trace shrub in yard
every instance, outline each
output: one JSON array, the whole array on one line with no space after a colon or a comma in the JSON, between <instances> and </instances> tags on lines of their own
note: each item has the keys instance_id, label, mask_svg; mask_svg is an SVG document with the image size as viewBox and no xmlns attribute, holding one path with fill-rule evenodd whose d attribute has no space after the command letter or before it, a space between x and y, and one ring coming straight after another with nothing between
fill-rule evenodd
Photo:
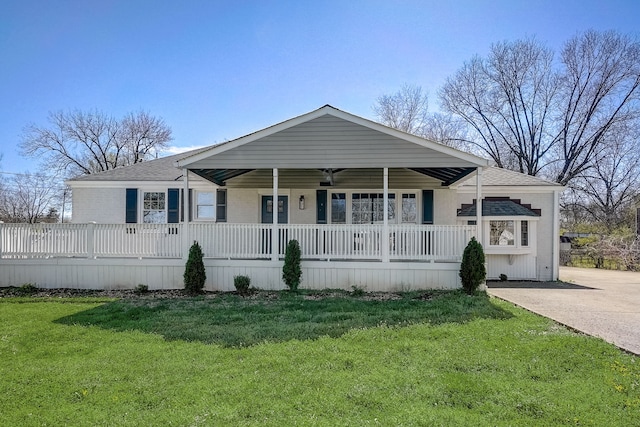
<instances>
[{"instance_id":1,"label":"shrub in yard","mask_svg":"<svg viewBox=\"0 0 640 427\"><path fill-rule=\"evenodd\" d=\"M467 245L463 253L461 266L459 274L461 279L462 285L466 293L471 294L475 293L479 286L486 279L485 257L482 245L473 236L471 240Z\"/></svg>"},{"instance_id":2,"label":"shrub in yard","mask_svg":"<svg viewBox=\"0 0 640 427\"><path fill-rule=\"evenodd\" d=\"M248 276L244 275L237 275L239 276L234 276L234 285L237 291L240 295L247 295L249 292L251 280Z\"/></svg>"},{"instance_id":3,"label":"shrub in yard","mask_svg":"<svg viewBox=\"0 0 640 427\"><path fill-rule=\"evenodd\" d=\"M148 293L149 290L148 285L142 284L138 284L134 289L134 293L137 295L142 295Z\"/></svg>"},{"instance_id":4,"label":"shrub in yard","mask_svg":"<svg viewBox=\"0 0 640 427\"><path fill-rule=\"evenodd\" d=\"M195 295L202 292L206 278L206 274L203 259L203 251L198 243L195 240L189 251L188 259L185 267L184 278L184 286L187 293Z\"/></svg>"},{"instance_id":5,"label":"shrub in yard","mask_svg":"<svg viewBox=\"0 0 640 427\"><path fill-rule=\"evenodd\" d=\"M365 292L365 288L361 286L356 285L352 285L351 287L352 289L351 296L355 297L359 297L364 296Z\"/></svg>"},{"instance_id":6,"label":"shrub in yard","mask_svg":"<svg viewBox=\"0 0 640 427\"><path fill-rule=\"evenodd\" d=\"M302 272L301 267L301 252L299 244L297 240L290 240L285 251L285 257L283 269L283 279L288 288L292 291L297 290L301 281Z\"/></svg>"},{"instance_id":7,"label":"shrub in yard","mask_svg":"<svg viewBox=\"0 0 640 427\"><path fill-rule=\"evenodd\" d=\"M502 275L501 273L499 277L500 281L507 281L508 279L507 275L503 273Z\"/></svg>"},{"instance_id":8,"label":"shrub in yard","mask_svg":"<svg viewBox=\"0 0 640 427\"><path fill-rule=\"evenodd\" d=\"M23 295L23 296L36 294L35 293L39 290L38 289L36 285L31 283L26 283L17 288L16 293L19 295Z\"/></svg>"}]
</instances>

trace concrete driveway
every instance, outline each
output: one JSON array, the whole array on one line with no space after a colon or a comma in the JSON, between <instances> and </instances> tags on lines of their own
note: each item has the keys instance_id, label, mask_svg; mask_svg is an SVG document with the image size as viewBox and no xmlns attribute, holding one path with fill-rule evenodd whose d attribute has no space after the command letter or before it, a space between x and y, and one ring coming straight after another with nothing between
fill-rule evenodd
<instances>
[{"instance_id":1,"label":"concrete driveway","mask_svg":"<svg viewBox=\"0 0 640 427\"><path fill-rule=\"evenodd\" d=\"M488 293L590 335L599 337L627 351L640 355L640 273L567 267L560 267L560 282L490 282Z\"/></svg>"}]
</instances>

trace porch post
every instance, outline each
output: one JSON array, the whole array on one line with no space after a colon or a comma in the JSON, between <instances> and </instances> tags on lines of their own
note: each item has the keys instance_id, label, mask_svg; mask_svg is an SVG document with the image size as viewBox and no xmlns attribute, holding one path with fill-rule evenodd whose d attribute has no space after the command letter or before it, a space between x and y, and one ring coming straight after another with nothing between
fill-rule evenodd
<instances>
[{"instance_id":1,"label":"porch post","mask_svg":"<svg viewBox=\"0 0 640 427\"><path fill-rule=\"evenodd\" d=\"M183 218L182 241L182 257L184 260L188 259L188 255L190 247L191 241L190 243L189 216L189 182L188 169L183 167L183 182L184 186L183 193Z\"/></svg>"},{"instance_id":2,"label":"porch post","mask_svg":"<svg viewBox=\"0 0 640 427\"><path fill-rule=\"evenodd\" d=\"M383 169L383 217L384 215L383 223L383 230L381 238L382 262L389 262L389 252L390 238L389 234L388 213L388 166Z\"/></svg>"},{"instance_id":3,"label":"porch post","mask_svg":"<svg viewBox=\"0 0 640 427\"><path fill-rule=\"evenodd\" d=\"M553 196L553 216L552 239L552 275L551 280L555 281L559 279L559 264L560 260L559 243L559 224L559 191L554 191Z\"/></svg>"},{"instance_id":4,"label":"porch post","mask_svg":"<svg viewBox=\"0 0 640 427\"><path fill-rule=\"evenodd\" d=\"M477 173L476 178L476 184L477 188L476 197L476 228L477 226L476 237L477 239L484 247L485 245L483 241L483 229L482 206L482 167L477 167L476 170Z\"/></svg>"},{"instance_id":5,"label":"porch post","mask_svg":"<svg viewBox=\"0 0 640 427\"><path fill-rule=\"evenodd\" d=\"M273 190L272 213L272 243L271 247L272 253L271 261L278 261L279 257L278 232L278 205L278 169L273 167Z\"/></svg>"}]
</instances>

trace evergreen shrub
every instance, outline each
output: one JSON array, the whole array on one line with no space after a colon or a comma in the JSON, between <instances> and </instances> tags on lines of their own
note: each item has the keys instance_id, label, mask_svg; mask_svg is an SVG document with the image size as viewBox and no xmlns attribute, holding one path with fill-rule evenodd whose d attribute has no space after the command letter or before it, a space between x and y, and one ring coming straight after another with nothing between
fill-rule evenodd
<instances>
[{"instance_id":1,"label":"evergreen shrub","mask_svg":"<svg viewBox=\"0 0 640 427\"><path fill-rule=\"evenodd\" d=\"M287 286L291 291L296 291L298 288L301 281L302 272L301 267L301 252L299 244L297 240L289 240L285 253L285 257L283 269L283 280Z\"/></svg>"},{"instance_id":2,"label":"evergreen shrub","mask_svg":"<svg viewBox=\"0 0 640 427\"><path fill-rule=\"evenodd\" d=\"M184 288L187 293L194 295L201 293L204 287L206 276L205 267L203 261L203 251L198 243L195 240L189 251L188 259L185 267L184 278Z\"/></svg>"},{"instance_id":3,"label":"evergreen shrub","mask_svg":"<svg viewBox=\"0 0 640 427\"><path fill-rule=\"evenodd\" d=\"M473 236L472 238L464 250L459 274L460 276L463 288L467 294L474 294L477 290L480 284L484 282L486 278L485 255L481 244Z\"/></svg>"}]
</instances>

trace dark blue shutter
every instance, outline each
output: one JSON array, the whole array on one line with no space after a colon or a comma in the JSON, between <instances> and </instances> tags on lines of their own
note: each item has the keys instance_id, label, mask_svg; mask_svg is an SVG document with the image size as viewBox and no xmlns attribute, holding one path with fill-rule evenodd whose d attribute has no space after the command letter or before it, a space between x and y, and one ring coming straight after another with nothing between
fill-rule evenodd
<instances>
[{"instance_id":1,"label":"dark blue shutter","mask_svg":"<svg viewBox=\"0 0 640 427\"><path fill-rule=\"evenodd\" d=\"M317 218L317 224L327 224L327 190L317 190L316 193Z\"/></svg>"},{"instance_id":2,"label":"dark blue shutter","mask_svg":"<svg viewBox=\"0 0 640 427\"><path fill-rule=\"evenodd\" d=\"M434 212L433 214L434 207L433 190L422 190L422 213L423 211L422 220L422 224L433 224L434 220Z\"/></svg>"},{"instance_id":3,"label":"dark blue shutter","mask_svg":"<svg viewBox=\"0 0 640 427\"><path fill-rule=\"evenodd\" d=\"M227 222L227 193L226 189L218 189L216 193L216 222Z\"/></svg>"},{"instance_id":4,"label":"dark blue shutter","mask_svg":"<svg viewBox=\"0 0 640 427\"><path fill-rule=\"evenodd\" d=\"M126 202L125 223L137 223L137 213L138 189L132 188L126 188Z\"/></svg>"},{"instance_id":5,"label":"dark blue shutter","mask_svg":"<svg viewBox=\"0 0 640 427\"><path fill-rule=\"evenodd\" d=\"M167 200L167 223L178 223L180 214L180 189L168 189Z\"/></svg>"}]
</instances>

